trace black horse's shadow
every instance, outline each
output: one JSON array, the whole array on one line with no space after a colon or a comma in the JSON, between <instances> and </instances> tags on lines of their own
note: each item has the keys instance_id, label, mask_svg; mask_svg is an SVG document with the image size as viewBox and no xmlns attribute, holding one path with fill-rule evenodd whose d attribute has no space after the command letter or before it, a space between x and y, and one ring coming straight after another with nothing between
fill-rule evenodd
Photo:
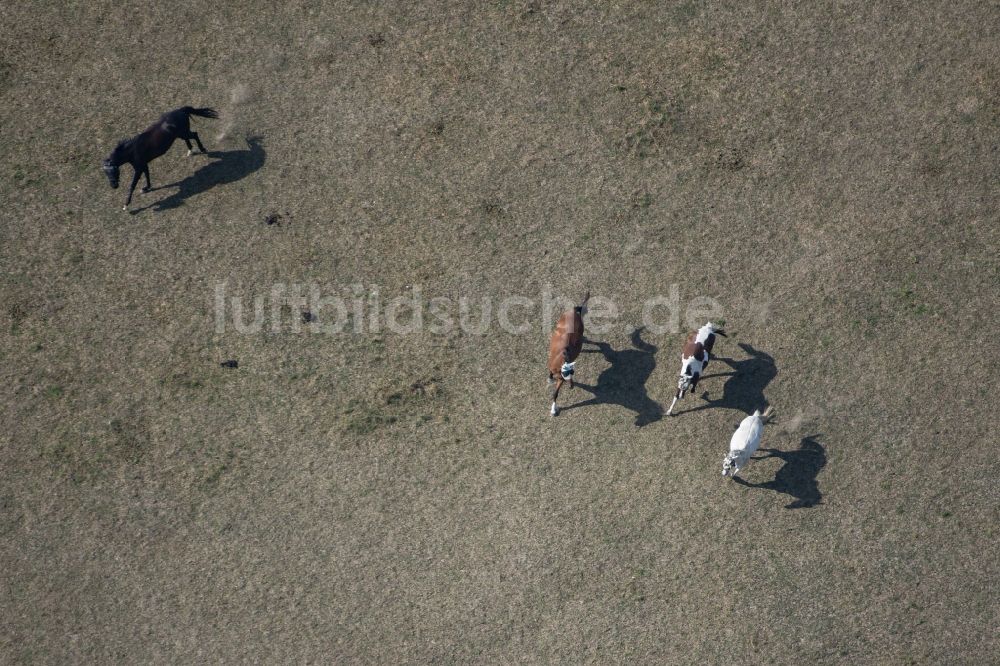
<instances>
[{"instance_id":1,"label":"black horse's shadow","mask_svg":"<svg viewBox=\"0 0 1000 666\"><path fill-rule=\"evenodd\" d=\"M794 501L784 507L788 509L809 508L821 503L822 495L818 486L817 476L826 464L826 456L823 446L816 440L817 434L802 439L798 451L781 451L774 449L759 449L767 455L762 458L776 457L781 459L785 464L777 471L774 480L762 483L750 483L738 477L732 478L735 482L748 487L768 489L795 497Z\"/></svg>"},{"instance_id":2,"label":"black horse's shadow","mask_svg":"<svg viewBox=\"0 0 1000 666\"><path fill-rule=\"evenodd\" d=\"M159 211L180 207L188 198L202 193L216 186L238 181L261 168L266 160L266 153L259 137L247 137L247 150L209 151L203 155L213 160L182 180L171 184L152 188L150 192L176 187L178 190L160 201L135 209L134 214L150 208Z\"/></svg>"},{"instance_id":3,"label":"black horse's shadow","mask_svg":"<svg viewBox=\"0 0 1000 666\"><path fill-rule=\"evenodd\" d=\"M749 358L738 361L729 358L717 357L711 359L711 363L720 361L732 367L732 372L712 375L705 375L702 380L719 376L729 376L723 387L722 396L716 399L710 399L707 391L702 393L705 403L676 414L688 413L717 407L732 408L744 414L752 413L758 409L762 409L767 403L763 391L778 373L773 357L744 343L739 343L739 347L748 354Z\"/></svg>"},{"instance_id":4,"label":"black horse's shadow","mask_svg":"<svg viewBox=\"0 0 1000 666\"><path fill-rule=\"evenodd\" d=\"M574 384L592 393L593 398L565 407L563 411L598 404L613 404L622 406L636 413L635 424L640 427L660 420L663 415L663 407L648 396L645 385L656 366L655 355L659 348L640 339L643 328L638 328L631 334L631 341L634 349L615 350L606 342L585 341L596 346L597 350L585 349L584 353L601 353L610 366L599 375L596 385L592 386L580 383Z\"/></svg>"}]
</instances>

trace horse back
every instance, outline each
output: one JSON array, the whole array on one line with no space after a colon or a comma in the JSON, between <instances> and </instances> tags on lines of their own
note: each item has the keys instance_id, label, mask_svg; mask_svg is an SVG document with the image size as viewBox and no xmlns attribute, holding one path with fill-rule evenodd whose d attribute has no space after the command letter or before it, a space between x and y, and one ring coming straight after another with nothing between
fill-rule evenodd
<instances>
[{"instance_id":1,"label":"horse back","mask_svg":"<svg viewBox=\"0 0 1000 666\"><path fill-rule=\"evenodd\" d=\"M694 341L694 336L689 336L689 337L682 350L682 357L683 359L694 357L702 361L704 348L702 344Z\"/></svg>"},{"instance_id":2,"label":"horse back","mask_svg":"<svg viewBox=\"0 0 1000 666\"><path fill-rule=\"evenodd\" d=\"M136 163L146 163L166 153L172 145L178 134L178 124L170 117L173 113L167 113L132 140L132 150Z\"/></svg>"},{"instance_id":3,"label":"horse back","mask_svg":"<svg viewBox=\"0 0 1000 666\"><path fill-rule=\"evenodd\" d=\"M584 328L582 314L572 311L563 314L560 318L550 340L549 359L549 371L558 372L565 359L572 363L578 357L582 349Z\"/></svg>"}]
</instances>

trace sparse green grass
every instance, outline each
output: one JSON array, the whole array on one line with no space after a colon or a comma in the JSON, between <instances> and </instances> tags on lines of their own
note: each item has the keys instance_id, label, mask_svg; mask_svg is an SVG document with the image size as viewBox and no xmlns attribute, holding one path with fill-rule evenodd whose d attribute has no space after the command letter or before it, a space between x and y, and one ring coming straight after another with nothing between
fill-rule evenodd
<instances>
[{"instance_id":1,"label":"sparse green grass","mask_svg":"<svg viewBox=\"0 0 1000 666\"><path fill-rule=\"evenodd\" d=\"M900 290L895 294L901 303L905 311L910 314L921 315L927 314L930 310L928 306L920 301L919 297L913 289L905 288Z\"/></svg>"},{"instance_id":2,"label":"sparse green grass","mask_svg":"<svg viewBox=\"0 0 1000 666\"><path fill-rule=\"evenodd\" d=\"M395 424L403 418L412 417L414 411L443 396L439 383L440 379L436 377L427 377L409 383L403 388L392 388L381 391L375 398L352 398L345 409L346 424L345 429L347 433L357 436L366 436L383 427ZM417 414L417 425L423 425L434 418L428 414ZM407 382L396 382L396 384L407 384Z\"/></svg>"},{"instance_id":3,"label":"sparse green grass","mask_svg":"<svg viewBox=\"0 0 1000 666\"><path fill-rule=\"evenodd\" d=\"M652 96L645 99L642 104L643 113L638 127L626 134L623 143L626 150L631 154L641 159L659 153L666 134L673 133L680 133L684 131L683 122L684 107L678 101L659 96Z\"/></svg>"},{"instance_id":4,"label":"sparse green grass","mask_svg":"<svg viewBox=\"0 0 1000 666\"><path fill-rule=\"evenodd\" d=\"M397 416L385 413L384 407L369 405L363 402L357 402L348 405L345 411L347 418L346 432L359 436L369 435L381 427L393 424L397 421Z\"/></svg>"}]
</instances>

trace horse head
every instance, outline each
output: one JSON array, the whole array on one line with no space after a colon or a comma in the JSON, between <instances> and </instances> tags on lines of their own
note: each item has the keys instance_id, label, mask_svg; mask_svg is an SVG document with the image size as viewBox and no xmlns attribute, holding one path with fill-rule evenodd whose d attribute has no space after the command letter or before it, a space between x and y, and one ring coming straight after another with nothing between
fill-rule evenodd
<instances>
[{"instance_id":1,"label":"horse head","mask_svg":"<svg viewBox=\"0 0 1000 666\"><path fill-rule=\"evenodd\" d=\"M129 139L122 139L116 146L109 156L102 163L102 168L113 190L119 186L119 168L121 164L127 161L123 153L129 142Z\"/></svg>"},{"instance_id":2,"label":"horse head","mask_svg":"<svg viewBox=\"0 0 1000 666\"><path fill-rule=\"evenodd\" d=\"M119 185L119 166L113 163L112 159L110 157L102 162L102 169L106 176L112 189L117 189Z\"/></svg>"},{"instance_id":3,"label":"horse head","mask_svg":"<svg viewBox=\"0 0 1000 666\"><path fill-rule=\"evenodd\" d=\"M730 470L731 470L735 461L735 456L731 453L724 458L722 470L722 476L724 477L732 475L735 476L739 469L734 469L730 475Z\"/></svg>"},{"instance_id":4,"label":"horse head","mask_svg":"<svg viewBox=\"0 0 1000 666\"><path fill-rule=\"evenodd\" d=\"M693 379L692 375L687 374L684 372L680 372L677 387L679 393L682 398L684 394L691 386L692 380Z\"/></svg>"}]
</instances>

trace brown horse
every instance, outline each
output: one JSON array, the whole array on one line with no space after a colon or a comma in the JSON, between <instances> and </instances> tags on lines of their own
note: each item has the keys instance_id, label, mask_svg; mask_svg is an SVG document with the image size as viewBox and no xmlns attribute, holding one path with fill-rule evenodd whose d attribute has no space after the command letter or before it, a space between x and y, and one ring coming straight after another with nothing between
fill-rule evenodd
<instances>
[{"instance_id":1,"label":"brown horse","mask_svg":"<svg viewBox=\"0 0 1000 666\"><path fill-rule=\"evenodd\" d=\"M590 296L589 290L578 306L562 314L551 337L548 361L548 382L555 385L550 413L555 417L559 412L556 402L561 388L564 382L568 381L571 389L574 387L573 376L575 369L575 362L582 349L584 338L583 316L586 312L586 304Z\"/></svg>"},{"instance_id":2,"label":"brown horse","mask_svg":"<svg viewBox=\"0 0 1000 666\"><path fill-rule=\"evenodd\" d=\"M718 335L726 337L726 332L716 327L709 321L707 324L688 336L682 350L682 364L676 393L670 407L667 411L667 415L672 415L672 410L678 399L682 399L688 390L694 390L709 361L709 356Z\"/></svg>"}]
</instances>

